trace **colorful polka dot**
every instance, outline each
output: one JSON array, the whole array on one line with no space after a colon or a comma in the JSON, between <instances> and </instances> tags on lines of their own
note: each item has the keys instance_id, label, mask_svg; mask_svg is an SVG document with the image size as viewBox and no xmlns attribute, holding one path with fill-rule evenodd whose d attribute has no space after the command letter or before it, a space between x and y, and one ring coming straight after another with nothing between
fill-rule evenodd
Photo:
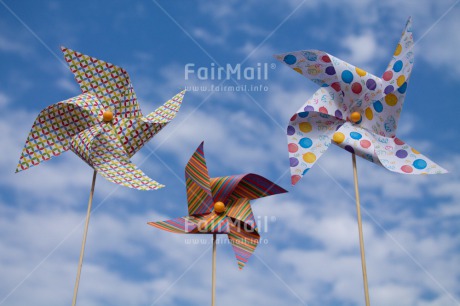
<instances>
[{"instance_id":1,"label":"colorful polka dot","mask_svg":"<svg viewBox=\"0 0 460 306\"><path fill-rule=\"evenodd\" d=\"M335 117L339 119L343 119L343 115L341 111L340 110L336 110L335 113Z\"/></svg>"},{"instance_id":2,"label":"colorful polka dot","mask_svg":"<svg viewBox=\"0 0 460 306\"><path fill-rule=\"evenodd\" d=\"M355 152L352 146L348 145L347 144L344 148L345 150L351 153L355 153Z\"/></svg>"},{"instance_id":3,"label":"colorful polka dot","mask_svg":"<svg viewBox=\"0 0 460 306\"><path fill-rule=\"evenodd\" d=\"M386 81L390 81L391 80L393 76L393 72L391 71L387 71L383 74L382 78Z\"/></svg>"},{"instance_id":4,"label":"colorful polka dot","mask_svg":"<svg viewBox=\"0 0 460 306\"><path fill-rule=\"evenodd\" d=\"M396 136L394 139L395 144L399 145L403 145L406 143L404 142L398 138Z\"/></svg>"},{"instance_id":5,"label":"colorful polka dot","mask_svg":"<svg viewBox=\"0 0 460 306\"><path fill-rule=\"evenodd\" d=\"M314 111L314 107L310 105L308 105L304 107L304 109L306 112L313 111Z\"/></svg>"},{"instance_id":6,"label":"colorful polka dot","mask_svg":"<svg viewBox=\"0 0 460 306\"><path fill-rule=\"evenodd\" d=\"M301 139L300 138L299 145L304 148L309 148L311 147L313 143L311 139L307 137L305 137Z\"/></svg>"},{"instance_id":7,"label":"colorful polka dot","mask_svg":"<svg viewBox=\"0 0 460 306\"><path fill-rule=\"evenodd\" d=\"M367 72L357 67L355 69L357 74L360 76L365 76Z\"/></svg>"},{"instance_id":8,"label":"colorful polka dot","mask_svg":"<svg viewBox=\"0 0 460 306\"><path fill-rule=\"evenodd\" d=\"M290 167L296 167L299 163L298 159L294 157L292 157L288 160L290 160Z\"/></svg>"},{"instance_id":9,"label":"colorful polka dot","mask_svg":"<svg viewBox=\"0 0 460 306\"><path fill-rule=\"evenodd\" d=\"M379 113L383 111L383 106L381 102L379 101L375 101L373 104L373 106L375 110L375 111Z\"/></svg>"},{"instance_id":10,"label":"colorful polka dot","mask_svg":"<svg viewBox=\"0 0 460 306\"><path fill-rule=\"evenodd\" d=\"M372 120L373 118L373 113L371 108L369 106L367 109L366 107L365 114L365 115L368 120Z\"/></svg>"},{"instance_id":11,"label":"colorful polka dot","mask_svg":"<svg viewBox=\"0 0 460 306\"><path fill-rule=\"evenodd\" d=\"M307 133L311 131L312 129L312 127L310 123L308 122L303 122L299 124L299 128L301 132Z\"/></svg>"},{"instance_id":12,"label":"colorful polka dot","mask_svg":"<svg viewBox=\"0 0 460 306\"><path fill-rule=\"evenodd\" d=\"M335 142L339 144L342 143L345 139L345 135L343 133L339 132L335 132L333 135L332 140Z\"/></svg>"},{"instance_id":13,"label":"colorful polka dot","mask_svg":"<svg viewBox=\"0 0 460 306\"><path fill-rule=\"evenodd\" d=\"M292 175L291 178L291 184L293 185L297 184L297 183L301 178L301 176L297 175Z\"/></svg>"},{"instance_id":14,"label":"colorful polka dot","mask_svg":"<svg viewBox=\"0 0 460 306\"><path fill-rule=\"evenodd\" d=\"M324 114L328 114L328 112L327 108L323 106L324 107L320 107L319 110L319 112Z\"/></svg>"},{"instance_id":15,"label":"colorful polka dot","mask_svg":"<svg viewBox=\"0 0 460 306\"><path fill-rule=\"evenodd\" d=\"M385 95L386 94L389 94L393 92L394 91L394 87L392 85L388 85L384 90Z\"/></svg>"},{"instance_id":16,"label":"colorful polka dot","mask_svg":"<svg viewBox=\"0 0 460 306\"><path fill-rule=\"evenodd\" d=\"M358 94L360 94L362 91L362 87L360 83L356 82L354 82L351 87L353 93Z\"/></svg>"},{"instance_id":17,"label":"colorful polka dot","mask_svg":"<svg viewBox=\"0 0 460 306\"><path fill-rule=\"evenodd\" d=\"M397 83L398 87L402 86L405 82L405 77L404 75L400 75L397 79Z\"/></svg>"},{"instance_id":18,"label":"colorful polka dot","mask_svg":"<svg viewBox=\"0 0 460 306\"><path fill-rule=\"evenodd\" d=\"M371 142L368 140L364 140L364 139L360 141L361 148L362 147L366 149L370 147L371 146Z\"/></svg>"},{"instance_id":19,"label":"colorful polka dot","mask_svg":"<svg viewBox=\"0 0 460 306\"><path fill-rule=\"evenodd\" d=\"M305 175L310 169L311 168L306 168L302 173L302 175Z\"/></svg>"},{"instance_id":20,"label":"colorful polka dot","mask_svg":"<svg viewBox=\"0 0 460 306\"><path fill-rule=\"evenodd\" d=\"M413 148L411 149L414 154L420 154L420 152Z\"/></svg>"},{"instance_id":21,"label":"colorful polka dot","mask_svg":"<svg viewBox=\"0 0 460 306\"><path fill-rule=\"evenodd\" d=\"M422 170L420 169L425 169L427 166L427 162L425 160L421 159L417 159L413 162L413 166L417 169Z\"/></svg>"},{"instance_id":22,"label":"colorful polka dot","mask_svg":"<svg viewBox=\"0 0 460 306\"><path fill-rule=\"evenodd\" d=\"M401 85L398 89L398 92L402 94L404 94L406 92L407 88L407 82L405 82L405 83Z\"/></svg>"},{"instance_id":23,"label":"colorful polka dot","mask_svg":"<svg viewBox=\"0 0 460 306\"><path fill-rule=\"evenodd\" d=\"M389 94L385 96L385 101L387 105L391 106L395 106L397 104L398 100L398 98L392 93Z\"/></svg>"},{"instance_id":24,"label":"colorful polka dot","mask_svg":"<svg viewBox=\"0 0 460 306\"><path fill-rule=\"evenodd\" d=\"M289 65L290 65L294 64L297 60L295 56L291 54L289 54L284 57L284 62Z\"/></svg>"},{"instance_id":25,"label":"colorful polka dot","mask_svg":"<svg viewBox=\"0 0 460 306\"><path fill-rule=\"evenodd\" d=\"M362 135L360 133L356 132L350 132L350 137L353 139L358 140L362 138Z\"/></svg>"},{"instance_id":26,"label":"colorful polka dot","mask_svg":"<svg viewBox=\"0 0 460 306\"><path fill-rule=\"evenodd\" d=\"M394 53L394 56L398 56L401 52L402 50L402 46L399 44L398 44L396 49Z\"/></svg>"},{"instance_id":27,"label":"colorful polka dot","mask_svg":"<svg viewBox=\"0 0 460 306\"><path fill-rule=\"evenodd\" d=\"M332 66L330 66L325 69L326 74L330 75L334 75L336 72L334 67Z\"/></svg>"},{"instance_id":28,"label":"colorful polka dot","mask_svg":"<svg viewBox=\"0 0 460 306\"><path fill-rule=\"evenodd\" d=\"M400 60L399 60L395 62L393 66L393 70L396 72L400 72L403 66L403 62Z\"/></svg>"},{"instance_id":29,"label":"colorful polka dot","mask_svg":"<svg viewBox=\"0 0 460 306\"><path fill-rule=\"evenodd\" d=\"M310 112L302 112L298 113L298 115L300 118L304 118L308 117L309 113Z\"/></svg>"},{"instance_id":30,"label":"colorful polka dot","mask_svg":"<svg viewBox=\"0 0 460 306\"><path fill-rule=\"evenodd\" d=\"M302 70L300 68L296 67L292 69L301 74L303 74Z\"/></svg>"},{"instance_id":31,"label":"colorful polka dot","mask_svg":"<svg viewBox=\"0 0 460 306\"><path fill-rule=\"evenodd\" d=\"M401 150L403 149L399 150L396 153L396 155L397 157L402 159L407 157L408 156L408 152L405 150Z\"/></svg>"},{"instance_id":32,"label":"colorful polka dot","mask_svg":"<svg viewBox=\"0 0 460 306\"><path fill-rule=\"evenodd\" d=\"M331 84L331 87L337 92L339 92L341 89L341 87L339 83L337 82L335 82Z\"/></svg>"},{"instance_id":33,"label":"colorful polka dot","mask_svg":"<svg viewBox=\"0 0 460 306\"><path fill-rule=\"evenodd\" d=\"M287 128L287 135L291 136L295 134L295 128L293 126L289 125Z\"/></svg>"},{"instance_id":34,"label":"colorful polka dot","mask_svg":"<svg viewBox=\"0 0 460 306\"><path fill-rule=\"evenodd\" d=\"M314 153L310 152L303 154L303 160L308 163L314 163L316 160L316 155Z\"/></svg>"},{"instance_id":35,"label":"colorful polka dot","mask_svg":"<svg viewBox=\"0 0 460 306\"><path fill-rule=\"evenodd\" d=\"M288 146L288 150L290 153L294 153L298 151L298 145L294 143L289 143Z\"/></svg>"},{"instance_id":36,"label":"colorful polka dot","mask_svg":"<svg viewBox=\"0 0 460 306\"><path fill-rule=\"evenodd\" d=\"M349 84L350 83L353 81L353 76L352 72L348 70L344 70L342 73L341 77L344 82Z\"/></svg>"},{"instance_id":37,"label":"colorful polka dot","mask_svg":"<svg viewBox=\"0 0 460 306\"><path fill-rule=\"evenodd\" d=\"M297 114L294 114L290 119L291 122L296 120L297 116Z\"/></svg>"},{"instance_id":38,"label":"colorful polka dot","mask_svg":"<svg viewBox=\"0 0 460 306\"><path fill-rule=\"evenodd\" d=\"M324 62L329 63L331 62L331 60L329 56L327 55L323 55L325 56L321 56L323 57L321 58Z\"/></svg>"},{"instance_id":39,"label":"colorful polka dot","mask_svg":"<svg viewBox=\"0 0 460 306\"><path fill-rule=\"evenodd\" d=\"M375 80L371 79L368 79L366 82L366 86L369 90L373 90L372 91L376 89L377 84L376 84Z\"/></svg>"},{"instance_id":40,"label":"colorful polka dot","mask_svg":"<svg viewBox=\"0 0 460 306\"><path fill-rule=\"evenodd\" d=\"M403 165L401 168L401 170L405 173L411 173L413 172L413 168L411 166L407 165Z\"/></svg>"}]
</instances>

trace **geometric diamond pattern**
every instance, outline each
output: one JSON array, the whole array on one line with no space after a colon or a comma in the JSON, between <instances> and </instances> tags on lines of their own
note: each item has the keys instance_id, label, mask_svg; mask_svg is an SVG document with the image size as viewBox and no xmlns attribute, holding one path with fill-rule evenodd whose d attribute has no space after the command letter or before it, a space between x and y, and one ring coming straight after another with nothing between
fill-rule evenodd
<instances>
[{"instance_id":1,"label":"geometric diamond pattern","mask_svg":"<svg viewBox=\"0 0 460 306\"><path fill-rule=\"evenodd\" d=\"M147 176L129 160L137 152L155 135L174 118L179 110L185 91L181 92L147 116L143 117L138 105L134 91L127 72L122 68L62 47L65 57L83 92L81 95L52 105L42 110L34 122L21 155L16 172L27 169L62 153L70 149L100 174L110 181L124 186L141 190L157 189L164 187ZM109 122L104 122L102 114L108 110L112 111L113 119Z\"/></svg>"}]
</instances>

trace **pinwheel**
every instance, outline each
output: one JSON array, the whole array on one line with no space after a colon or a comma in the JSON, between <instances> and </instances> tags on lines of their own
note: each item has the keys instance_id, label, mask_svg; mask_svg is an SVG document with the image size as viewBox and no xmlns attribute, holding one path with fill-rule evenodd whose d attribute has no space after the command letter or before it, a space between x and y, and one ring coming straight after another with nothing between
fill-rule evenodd
<instances>
[{"instance_id":1,"label":"pinwheel","mask_svg":"<svg viewBox=\"0 0 460 306\"><path fill-rule=\"evenodd\" d=\"M120 185L141 190L152 190L164 187L147 176L130 161L131 157L143 147L146 142L156 134L174 118L180 107L185 91L181 92L149 115L143 116L138 104L135 93L127 72L122 68L66 48L62 47L65 59L74 75L83 93L75 97L56 103L42 110L34 122L19 160L16 172L28 169L61 154L66 151L71 150L87 163L94 170L85 228L73 304L75 304L77 288L80 274L96 176L98 172L108 180Z\"/></svg>"},{"instance_id":2,"label":"pinwheel","mask_svg":"<svg viewBox=\"0 0 460 306\"><path fill-rule=\"evenodd\" d=\"M209 177L202 142L189 161L185 169L186 186L188 205L188 216L160 222L149 222L148 224L163 230L175 233L196 234L213 234L213 304L214 302L214 277L216 238L216 234L227 234L234 250L239 268L242 269L256 248L260 238L254 216L249 201L268 196L287 192L282 188L264 177L254 174L246 174L212 178Z\"/></svg>"},{"instance_id":3,"label":"pinwheel","mask_svg":"<svg viewBox=\"0 0 460 306\"><path fill-rule=\"evenodd\" d=\"M396 132L414 60L411 22L409 18L393 56L386 70L380 78L322 51L314 50L298 51L275 55L276 58L322 87L291 117L287 130L291 172L291 181L294 186L314 164L332 143L352 153L356 197L366 300L366 304L369 305L365 267L364 248L362 236L360 208L355 154L367 160L384 167L393 172L409 174L435 174L448 172L439 166L397 137Z\"/></svg>"}]
</instances>

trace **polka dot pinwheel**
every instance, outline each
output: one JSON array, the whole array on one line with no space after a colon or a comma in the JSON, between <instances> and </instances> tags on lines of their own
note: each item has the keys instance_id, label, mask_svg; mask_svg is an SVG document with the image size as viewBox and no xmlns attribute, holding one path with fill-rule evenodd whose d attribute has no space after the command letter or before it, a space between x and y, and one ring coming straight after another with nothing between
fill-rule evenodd
<instances>
[{"instance_id":1,"label":"polka dot pinwheel","mask_svg":"<svg viewBox=\"0 0 460 306\"><path fill-rule=\"evenodd\" d=\"M70 149L81 158L96 171L108 180L120 185L141 190L149 190L164 187L147 176L129 160L149 140L171 121L179 110L185 91L181 92L149 115L143 116L128 74L123 68L111 64L66 48L62 47L65 59L79 84L83 94L52 105L40 112L33 125L20 158L16 172L22 171L58 155Z\"/></svg>"},{"instance_id":2,"label":"polka dot pinwheel","mask_svg":"<svg viewBox=\"0 0 460 306\"><path fill-rule=\"evenodd\" d=\"M395 136L414 60L413 48L414 44L411 27L411 19L409 19L392 59L382 77L380 78L322 51L314 50L299 51L276 55L276 58L322 87L291 117L287 132L292 184L296 184L326 150L332 142L350 152L395 172L410 174L434 174L448 172Z\"/></svg>"},{"instance_id":3,"label":"polka dot pinwheel","mask_svg":"<svg viewBox=\"0 0 460 306\"><path fill-rule=\"evenodd\" d=\"M189 216L160 222L149 222L148 224L166 231L177 233L200 234L227 234L235 253L239 268L242 269L256 248L260 238L254 216L252 212L250 201L263 197L287 192L283 188L261 176L254 174L246 174L212 178L209 177L202 142L189 161L185 169L185 174Z\"/></svg>"}]
</instances>

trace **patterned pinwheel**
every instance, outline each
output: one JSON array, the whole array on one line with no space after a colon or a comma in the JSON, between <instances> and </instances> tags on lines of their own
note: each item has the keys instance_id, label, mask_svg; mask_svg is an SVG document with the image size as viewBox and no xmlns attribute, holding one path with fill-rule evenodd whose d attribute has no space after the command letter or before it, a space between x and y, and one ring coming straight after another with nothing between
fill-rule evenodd
<instances>
[{"instance_id":1,"label":"patterned pinwheel","mask_svg":"<svg viewBox=\"0 0 460 306\"><path fill-rule=\"evenodd\" d=\"M209 177L203 150L203 142L189 160L185 169L185 173L189 216L160 222L149 222L148 224L166 231L177 233L200 234L227 234L235 253L239 268L242 269L254 251L259 241L259 236L254 216L251 209L250 200L287 192L283 188L259 175L253 174L236 175L213 178Z\"/></svg>"},{"instance_id":2,"label":"patterned pinwheel","mask_svg":"<svg viewBox=\"0 0 460 306\"><path fill-rule=\"evenodd\" d=\"M66 48L62 47L65 59L79 84L83 94L67 100L59 102L48 107L41 111L33 125L20 158L16 172L27 169L62 153L70 149L81 158L96 171L110 181L125 186L141 190L149 190L164 187L148 177L129 160L142 146L174 118L180 107L184 94L184 90L150 114L144 117L139 107L134 90L127 72L122 68Z\"/></svg>"},{"instance_id":3,"label":"patterned pinwheel","mask_svg":"<svg viewBox=\"0 0 460 306\"><path fill-rule=\"evenodd\" d=\"M445 170L396 137L396 131L413 65L413 40L411 28L411 19L409 19L392 59L381 79L380 78L322 51L308 50L275 55L276 58L322 87L303 105L291 119L287 129L292 185L296 184L326 150L332 142L350 152L395 172L411 174L430 174L445 173Z\"/></svg>"},{"instance_id":4,"label":"patterned pinwheel","mask_svg":"<svg viewBox=\"0 0 460 306\"><path fill-rule=\"evenodd\" d=\"M424 156L396 136L396 131L412 69L414 57L413 50L414 45L411 27L411 19L409 18L393 57L382 77L380 78L324 52L316 50L307 50L275 55L277 59L288 65L297 72L310 79L321 87L300 109L290 120L287 130L291 172L291 181L294 186L333 142L337 145L352 153L354 181L364 289L366 305L370 305L366 268L356 162L355 154L397 173L416 174L433 174L448 172Z\"/></svg>"},{"instance_id":5,"label":"patterned pinwheel","mask_svg":"<svg viewBox=\"0 0 460 306\"><path fill-rule=\"evenodd\" d=\"M52 105L41 111L35 121L22 152L16 172L27 169L62 153L70 149L94 169L81 250L72 304L74 306L76 302L88 228L97 172L113 183L140 190L151 190L164 187L148 177L129 160L142 146L174 118L180 107L185 91L181 92L149 115L143 117L127 72L122 68L62 47L65 59L79 84L83 94Z\"/></svg>"}]
</instances>

